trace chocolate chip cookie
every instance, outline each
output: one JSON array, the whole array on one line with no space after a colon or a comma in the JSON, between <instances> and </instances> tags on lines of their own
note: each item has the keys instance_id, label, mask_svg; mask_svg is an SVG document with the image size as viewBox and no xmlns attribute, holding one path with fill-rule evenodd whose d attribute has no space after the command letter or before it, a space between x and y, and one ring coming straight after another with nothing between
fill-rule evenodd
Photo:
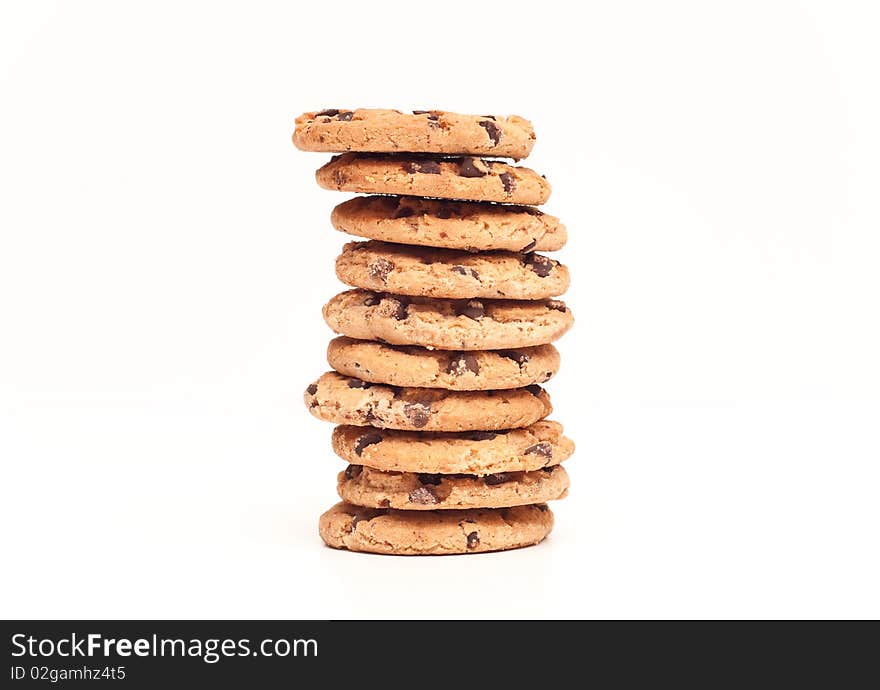
<instances>
[{"instance_id":1,"label":"chocolate chip cookie","mask_svg":"<svg viewBox=\"0 0 880 690\"><path fill-rule=\"evenodd\" d=\"M373 241L347 243L336 261L336 274L341 281L355 287L404 295L459 299L481 298L494 299L538 300L559 296L569 288L569 270L557 261L533 252L522 254L501 251L492 253L473 254L465 251L419 247Z\"/></svg>"},{"instance_id":2,"label":"chocolate chip cookie","mask_svg":"<svg viewBox=\"0 0 880 690\"><path fill-rule=\"evenodd\" d=\"M549 183L541 176L529 168L513 166L497 161L473 157L429 158L412 154L390 155L349 153L334 157L316 172L316 181L325 189L373 194L392 194L530 205L543 204L548 200L551 190Z\"/></svg>"},{"instance_id":3,"label":"chocolate chip cookie","mask_svg":"<svg viewBox=\"0 0 880 690\"><path fill-rule=\"evenodd\" d=\"M573 324L573 315L562 301L546 300L529 302L506 300L454 300L392 295L357 289L341 293L330 300L323 309L324 320L336 332L356 339L377 340L396 345L420 345L424 347L451 350L483 350L514 349L550 343L562 336Z\"/></svg>"},{"instance_id":4,"label":"chocolate chip cookie","mask_svg":"<svg viewBox=\"0 0 880 690\"><path fill-rule=\"evenodd\" d=\"M305 390L304 400L310 412L319 419L333 423L405 430L444 431L490 430L526 427L547 416L552 410L549 395L539 386L503 391L453 391L423 388L401 388L368 382L340 375L336 372L327 372Z\"/></svg>"},{"instance_id":5,"label":"chocolate chip cookie","mask_svg":"<svg viewBox=\"0 0 880 690\"><path fill-rule=\"evenodd\" d=\"M574 453L574 443L563 435L562 425L555 421L543 420L524 428L490 432L445 433L421 433L388 430L382 431L347 425L334 428L332 442L334 452L349 463L386 471L432 474L467 474L481 476L505 472L530 472L561 463Z\"/></svg>"},{"instance_id":6,"label":"chocolate chip cookie","mask_svg":"<svg viewBox=\"0 0 880 690\"><path fill-rule=\"evenodd\" d=\"M543 540L553 528L553 514L545 504L493 509L414 511L362 508L345 503L338 503L320 517L319 533L326 544L335 548L386 554L407 555L430 555L461 554L512 549L535 544Z\"/></svg>"},{"instance_id":7,"label":"chocolate chip cookie","mask_svg":"<svg viewBox=\"0 0 880 690\"><path fill-rule=\"evenodd\" d=\"M474 115L460 114L439 110L419 110L409 113L384 109L326 109L321 111L305 113L296 119L293 143L302 150L320 152L374 152L391 153L402 152L481 155L519 159L528 156L536 139L532 125L528 120L518 116Z\"/></svg>"},{"instance_id":8,"label":"chocolate chip cookie","mask_svg":"<svg viewBox=\"0 0 880 690\"><path fill-rule=\"evenodd\" d=\"M558 465L531 472L509 472L481 476L458 474L451 475L386 472L359 465L349 465L337 478L337 490L343 500L354 505L373 508L391 508L405 510L437 510L477 508L498 508L541 503L565 497L569 486L569 478L564 468Z\"/></svg>"},{"instance_id":9,"label":"chocolate chip cookie","mask_svg":"<svg viewBox=\"0 0 880 690\"><path fill-rule=\"evenodd\" d=\"M460 202L412 197L388 196L367 196L353 198L336 206L331 215L331 222L336 229L356 236L397 243L474 251L504 250L521 252L559 250L567 240L567 229L557 218L532 207L472 202Z\"/></svg>"},{"instance_id":10,"label":"chocolate chip cookie","mask_svg":"<svg viewBox=\"0 0 880 690\"><path fill-rule=\"evenodd\" d=\"M559 353L553 345L544 345L513 350L481 351L451 351L431 350L415 346L395 346L367 340L359 340L342 336L332 340L328 346L327 359L332 368L344 375L359 378L370 382L402 387L441 388L452 390L497 390L517 388L545 382L554 376L560 365Z\"/></svg>"}]
</instances>

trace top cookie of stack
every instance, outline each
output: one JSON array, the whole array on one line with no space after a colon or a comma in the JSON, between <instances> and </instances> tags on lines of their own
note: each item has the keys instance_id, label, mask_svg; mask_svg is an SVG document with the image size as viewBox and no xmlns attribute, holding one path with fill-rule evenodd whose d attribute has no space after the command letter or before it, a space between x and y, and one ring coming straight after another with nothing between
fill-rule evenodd
<instances>
[{"instance_id":1,"label":"top cookie of stack","mask_svg":"<svg viewBox=\"0 0 880 690\"><path fill-rule=\"evenodd\" d=\"M293 139L295 146L305 151L338 153L351 152L396 153L402 152L453 155L482 155L520 159L529 155L535 140L534 131L531 122L517 116L508 117L465 115L436 110L405 113L395 110L375 109L340 110L330 109L317 112L307 112L296 119L296 127Z\"/></svg>"}]
</instances>

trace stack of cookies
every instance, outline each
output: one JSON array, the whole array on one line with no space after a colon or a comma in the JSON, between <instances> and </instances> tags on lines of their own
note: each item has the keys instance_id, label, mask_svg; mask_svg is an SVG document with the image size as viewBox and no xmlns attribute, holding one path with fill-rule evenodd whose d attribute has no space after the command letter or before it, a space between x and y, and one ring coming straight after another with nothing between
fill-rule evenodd
<instances>
[{"instance_id":1,"label":"stack of cookies","mask_svg":"<svg viewBox=\"0 0 880 690\"><path fill-rule=\"evenodd\" d=\"M560 250L567 237L560 220L535 209L551 195L549 183L533 170L495 159L522 159L530 153L535 137L531 123L519 117L461 115L442 111L332 110L306 113L297 119L293 142L304 151L341 153L316 172L317 183L326 189L368 194L340 203L330 216L336 229L368 240L347 243L335 264L338 278L353 288L334 296L323 308L324 321L340 336L330 342L327 358L332 369L307 388L305 402L314 417L334 423L333 450L350 465L338 476L338 492L343 500L320 517L319 530L324 542L335 548L394 554L451 554L501 550L536 544L552 530L553 516L545 501L565 497L570 480L561 465L575 449L558 422L546 420L553 407L541 384L556 374L561 359L552 343L572 326L573 315L557 297L569 287L568 269L535 251Z\"/></svg>"}]
</instances>

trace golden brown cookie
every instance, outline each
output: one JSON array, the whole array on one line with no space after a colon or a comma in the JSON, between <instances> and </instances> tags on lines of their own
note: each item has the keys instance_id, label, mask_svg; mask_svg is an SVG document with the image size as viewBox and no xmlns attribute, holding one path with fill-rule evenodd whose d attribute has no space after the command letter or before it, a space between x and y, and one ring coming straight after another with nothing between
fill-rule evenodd
<instances>
[{"instance_id":1,"label":"golden brown cookie","mask_svg":"<svg viewBox=\"0 0 880 690\"><path fill-rule=\"evenodd\" d=\"M341 281L354 287L404 295L459 299L497 299L540 300L562 295L568 288L570 280L568 269L557 261L535 253L492 252L475 254L464 251L410 246L373 241L347 243L336 261L336 274Z\"/></svg>"},{"instance_id":2,"label":"golden brown cookie","mask_svg":"<svg viewBox=\"0 0 880 690\"><path fill-rule=\"evenodd\" d=\"M440 110L404 112L385 109L327 109L322 111L305 113L296 119L293 141L300 150L322 152L378 152L391 153L402 152L481 155L519 159L528 156L536 139L532 125L528 120L517 116L471 115L454 113Z\"/></svg>"},{"instance_id":3,"label":"golden brown cookie","mask_svg":"<svg viewBox=\"0 0 880 690\"><path fill-rule=\"evenodd\" d=\"M528 301L496 300L457 300L396 296L356 289L341 293L330 300L323 308L324 320L337 333L358 339L378 340L397 345L419 345L425 347L450 350L483 350L514 349L550 343L562 336L573 324L572 313L563 302L556 300Z\"/></svg>"},{"instance_id":4,"label":"golden brown cookie","mask_svg":"<svg viewBox=\"0 0 880 690\"><path fill-rule=\"evenodd\" d=\"M386 472L359 465L349 465L337 478L337 490L343 500L353 505L375 508L391 508L405 510L439 510L477 508L498 508L539 503L564 498L569 486L569 479L564 467L557 465L530 472L499 473L483 476L457 474L453 475Z\"/></svg>"},{"instance_id":5,"label":"golden brown cookie","mask_svg":"<svg viewBox=\"0 0 880 690\"><path fill-rule=\"evenodd\" d=\"M320 517L319 532L326 545L336 548L385 554L408 555L436 555L472 553L510 549L536 544L549 534L553 526L553 514L546 505L540 504L508 508L431 511L405 511L363 508L344 503L338 503Z\"/></svg>"},{"instance_id":6,"label":"golden brown cookie","mask_svg":"<svg viewBox=\"0 0 880 690\"><path fill-rule=\"evenodd\" d=\"M395 346L373 341L355 339L342 336L332 340L328 346L327 357L329 365L341 374L371 382L403 387L438 388L453 390L497 390L519 388L538 383L544 383L554 376L560 365L559 353L553 345L544 345L513 350L481 351L453 351L431 350L415 346Z\"/></svg>"},{"instance_id":7,"label":"golden brown cookie","mask_svg":"<svg viewBox=\"0 0 880 690\"><path fill-rule=\"evenodd\" d=\"M468 474L482 476L503 472L529 472L561 463L574 453L574 443L563 435L562 425L555 421L543 420L524 428L492 432L433 433L367 429L356 426L339 426L333 431L332 442L334 452L349 463L389 471L435 474Z\"/></svg>"},{"instance_id":8,"label":"golden brown cookie","mask_svg":"<svg viewBox=\"0 0 880 690\"><path fill-rule=\"evenodd\" d=\"M373 194L389 194L532 205L544 204L552 191L549 183L533 170L496 161L471 157L449 158L431 158L414 155L390 155L349 153L334 157L316 172L316 181L325 189Z\"/></svg>"},{"instance_id":9,"label":"golden brown cookie","mask_svg":"<svg viewBox=\"0 0 880 690\"><path fill-rule=\"evenodd\" d=\"M473 251L504 250L521 252L559 250L567 240L567 229L557 218L532 207L394 196L367 196L353 198L335 207L331 215L331 222L336 229L356 236L396 243Z\"/></svg>"},{"instance_id":10,"label":"golden brown cookie","mask_svg":"<svg viewBox=\"0 0 880 690\"><path fill-rule=\"evenodd\" d=\"M453 391L423 388L398 388L343 376L335 372L327 372L307 388L303 398L310 412L319 419L338 424L359 425L402 430L455 431L506 429L528 426L545 417L552 411L549 395L539 385L504 391Z\"/></svg>"}]
</instances>

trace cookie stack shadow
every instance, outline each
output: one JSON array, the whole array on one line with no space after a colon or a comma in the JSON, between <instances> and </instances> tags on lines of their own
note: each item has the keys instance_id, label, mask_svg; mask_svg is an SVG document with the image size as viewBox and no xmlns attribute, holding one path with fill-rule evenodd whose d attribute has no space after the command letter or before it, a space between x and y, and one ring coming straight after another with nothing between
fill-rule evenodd
<instances>
[{"instance_id":1,"label":"cookie stack shadow","mask_svg":"<svg viewBox=\"0 0 880 690\"><path fill-rule=\"evenodd\" d=\"M364 194L337 205L330 218L334 228L366 240L347 243L335 263L338 278L353 288L334 296L323 308L324 321L339 335L328 346L329 370L307 388L304 402L315 417L338 425L332 435L333 451L350 464L337 477L341 501L320 517L319 530L324 542L335 548L403 555L469 553L516 548L539 543L553 528L553 515L545 502L566 496L570 480L561 464L575 449L558 422L546 419L553 409L543 384L557 373L561 358L552 343L574 323L570 310L558 298L570 285L567 268L538 252L560 250L567 236L559 220L536 209L551 195L549 183L533 170L496 159L527 157L535 140L531 123L519 117L472 116L437 111L327 110L298 117L293 141L301 150L340 153L315 173L321 188Z\"/></svg>"}]
</instances>

